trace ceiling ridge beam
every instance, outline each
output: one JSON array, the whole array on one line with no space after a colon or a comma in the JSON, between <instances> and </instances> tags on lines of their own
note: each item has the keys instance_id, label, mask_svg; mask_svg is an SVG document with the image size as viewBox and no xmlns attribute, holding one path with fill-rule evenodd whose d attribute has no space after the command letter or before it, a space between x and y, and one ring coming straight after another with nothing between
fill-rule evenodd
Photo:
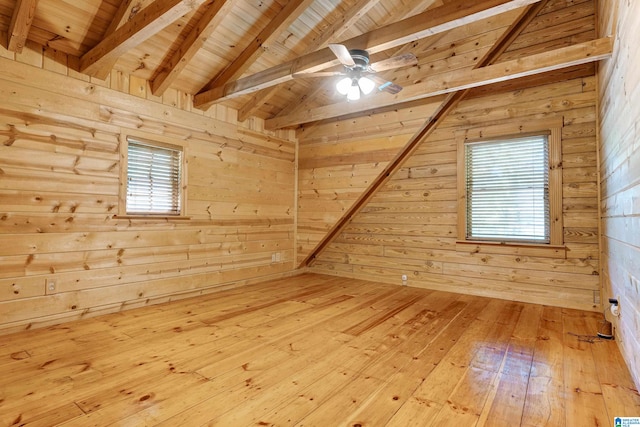
<instances>
[{"instance_id":1,"label":"ceiling ridge beam","mask_svg":"<svg viewBox=\"0 0 640 427\"><path fill-rule=\"evenodd\" d=\"M356 4L347 10L346 14L341 17L321 33L319 37L313 40L309 46L305 49L304 54L308 54L326 46L330 41L334 41L353 25L373 7L381 0L359 0ZM258 92L243 106L238 111L238 121L244 121L276 94L278 90L277 86L272 86Z\"/></svg>"},{"instance_id":2,"label":"ceiling ridge beam","mask_svg":"<svg viewBox=\"0 0 640 427\"><path fill-rule=\"evenodd\" d=\"M152 92L155 96L160 96L172 85L189 63L196 55L199 50L203 47L207 40L228 14L238 0L214 0L207 8L195 27L187 36L185 40L181 43L176 51L159 66L155 76L151 80L150 84Z\"/></svg>"},{"instance_id":3,"label":"ceiling ridge beam","mask_svg":"<svg viewBox=\"0 0 640 427\"><path fill-rule=\"evenodd\" d=\"M21 53L26 43L33 21L37 4L37 0L17 0L8 30L7 46L7 50L12 52Z\"/></svg>"},{"instance_id":4,"label":"ceiling ridge beam","mask_svg":"<svg viewBox=\"0 0 640 427\"><path fill-rule=\"evenodd\" d=\"M271 44L312 4L314 0L290 0L275 17L260 32L249 44L236 59L206 85L202 90L207 90L218 85L224 84L233 79L237 78L243 74L264 52L268 50Z\"/></svg>"},{"instance_id":5,"label":"ceiling ridge beam","mask_svg":"<svg viewBox=\"0 0 640 427\"><path fill-rule=\"evenodd\" d=\"M134 17L105 38L80 58L79 65L79 72L101 79L105 79L120 56L145 41L188 13L198 8L206 0L156 0L137 13Z\"/></svg>"},{"instance_id":6,"label":"ceiling ridge beam","mask_svg":"<svg viewBox=\"0 0 640 427\"><path fill-rule=\"evenodd\" d=\"M314 98L319 93L324 89L324 86L319 86L310 94L302 98L299 103L295 104L295 109L292 103L276 115L266 120L274 120L273 123L277 121L273 119L283 119L288 116L294 114L297 108L303 111L309 110L306 107ZM427 45L422 48L427 49L435 44L447 34L445 33L440 33L430 37ZM397 56L406 53L413 48L410 43L409 45L405 45L395 50L391 56ZM308 131L310 126L305 129ZM370 111L368 108L366 111Z\"/></svg>"},{"instance_id":7,"label":"ceiling ridge beam","mask_svg":"<svg viewBox=\"0 0 640 427\"><path fill-rule=\"evenodd\" d=\"M305 94L296 101L289 103L286 107L271 118L287 116L298 109L303 109L323 91L327 88L328 84L325 82L316 85L310 93ZM402 8L401 13L400 20L405 19L417 13L418 6L412 5ZM396 52L390 56L396 56L402 53L404 53L411 48L411 45L406 45L396 50ZM423 11L427 8L422 2L420 9ZM279 87L273 86L269 90L277 91ZM443 32L436 36L441 37L446 33ZM343 29L347 29L346 25L343 25ZM429 3L433 4L434 0ZM431 38L435 38L433 35Z\"/></svg>"},{"instance_id":8,"label":"ceiling ridge beam","mask_svg":"<svg viewBox=\"0 0 640 427\"><path fill-rule=\"evenodd\" d=\"M606 37L524 57L472 70L462 69L449 71L445 76L438 79L430 79L426 78L421 82L405 88L398 94L377 93L375 99L371 99L365 104L348 103L343 102L300 111L288 115L265 120L265 128L270 130L293 126L305 123L333 118L377 108L381 108L449 93L460 90L473 88L506 81L569 67L598 61L609 58L612 52L613 39Z\"/></svg>"},{"instance_id":9,"label":"ceiling ridge beam","mask_svg":"<svg viewBox=\"0 0 640 427\"><path fill-rule=\"evenodd\" d=\"M452 110L456 108L460 101L464 99L470 91L470 88L450 93L432 115L412 137L396 156L391 160L383 170L337 222L325 236L305 258L298 267L308 267L317 257L344 229L378 191L415 151L422 142L427 139ZM530 20L532 13L535 17L541 6L530 5L523 12L480 60L474 68L480 68L491 64L496 61L513 40L520 34ZM542 7L549 0L542 0Z\"/></svg>"},{"instance_id":10,"label":"ceiling ridge beam","mask_svg":"<svg viewBox=\"0 0 640 427\"><path fill-rule=\"evenodd\" d=\"M343 42L349 48L367 49L370 54L400 46L413 41L525 6L535 3L541 0L477 0L471 4L464 0L458 0L382 27ZM204 110L215 103L230 99L278 84L290 81L295 73L315 72L340 63L330 49L325 48L244 78L227 83L199 93L194 96L194 106Z\"/></svg>"}]
</instances>

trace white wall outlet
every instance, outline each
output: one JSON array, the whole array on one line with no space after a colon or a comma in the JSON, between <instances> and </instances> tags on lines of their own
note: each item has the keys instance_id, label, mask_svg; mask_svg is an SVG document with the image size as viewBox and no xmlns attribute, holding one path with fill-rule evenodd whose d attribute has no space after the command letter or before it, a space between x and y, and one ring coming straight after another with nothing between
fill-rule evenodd
<instances>
[{"instance_id":1,"label":"white wall outlet","mask_svg":"<svg viewBox=\"0 0 640 427\"><path fill-rule=\"evenodd\" d=\"M50 279L46 279L46 292L47 294L51 294L56 292L56 283L54 279L48 278Z\"/></svg>"},{"instance_id":2,"label":"white wall outlet","mask_svg":"<svg viewBox=\"0 0 640 427\"><path fill-rule=\"evenodd\" d=\"M276 254L274 253L272 253L271 257L271 261L272 263L276 262Z\"/></svg>"},{"instance_id":3,"label":"white wall outlet","mask_svg":"<svg viewBox=\"0 0 640 427\"><path fill-rule=\"evenodd\" d=\"M275 255L275 261L277 262L281 262L281 253L279 252L278 251Z\"/></svg>"},{"instance_id":4,"label":"white wall outlet","mask_svg":"<svg viewBox=\"0 0 640 427\"><path fill-rule=\"evenodd\" d=\"M401 277L402 282L402 286L407 286L407 282L408 278L406 274L403 274Z\"/></svg>"}]
</instances>

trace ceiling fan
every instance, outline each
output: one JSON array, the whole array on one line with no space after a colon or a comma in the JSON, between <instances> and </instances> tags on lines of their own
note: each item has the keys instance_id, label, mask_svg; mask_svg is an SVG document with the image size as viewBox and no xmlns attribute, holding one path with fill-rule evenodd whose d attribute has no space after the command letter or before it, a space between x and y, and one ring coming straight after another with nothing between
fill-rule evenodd
<instances>
[{"instance_id":1,"label":"ceiling fan","mask_svg":"<svg viewBox=\"0 0 640 427\"><path fill-rule=\"evenodd\" d=\"M400 55L370 64L369 54L366 50L358 49L349 49L341 44L329 44L328 46L344 67L342 72L321 72L297 74L293 77L310 77L345 76L336 83L336 88L339 93L346 96L349 101L359 100L362 94L369 95L377 85L378 90L395 94L402 90L402 87L375 75L375 73L396 68L414 65L418 63L417 58L411 53Z\"/></svg>"}]
</instances>

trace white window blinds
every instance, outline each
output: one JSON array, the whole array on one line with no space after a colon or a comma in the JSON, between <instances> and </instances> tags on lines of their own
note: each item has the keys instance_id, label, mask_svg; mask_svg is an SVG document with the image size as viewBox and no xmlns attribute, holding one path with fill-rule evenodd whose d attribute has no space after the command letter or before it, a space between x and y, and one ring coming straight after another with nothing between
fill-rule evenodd
<instances>
[{"instance_id":1,"label":"white window blinds","mask_svg":"<svg viewBox=\"0 0 640 427\"><path fill-rule=\"evenodd\" d=\"M126 209L128 214L156 214L179 215L181 211L181 163L182 151L178 148L169 148L129 139L127 153L128 157L127 168L127 188Z\"/></svg>"},{"instance_id":2,"label":"white window blinds","mask_svg":"<svg viewBox=\"0 0 640 427\"><path fill-rule=\"evenodd\" d=\"M506 140L485 141L465 144L467 212L467 240L511 241L541 243L550 243L549 186L549 146L547 134Z\"/></svg>"}]
</instances>

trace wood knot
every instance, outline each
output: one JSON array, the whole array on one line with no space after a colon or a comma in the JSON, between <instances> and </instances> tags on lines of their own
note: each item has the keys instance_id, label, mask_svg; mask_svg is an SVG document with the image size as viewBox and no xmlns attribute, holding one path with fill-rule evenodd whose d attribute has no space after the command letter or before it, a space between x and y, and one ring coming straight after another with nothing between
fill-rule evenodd
<instances>
[{"instance_id":1,"label":"wood knot","mask_svg":"<svg viewBox=\"0 0 640 427\"><path fill-rule=\"evenodd\" d=\"M147 394L139 398L140 403L141 402L151 399L152 396L149 394Z\"/></svg>"},{"instance_id":2,"label":"wood knot","mask_svg":"<svg viewBox=\"0 0 640 427\"><path fill-rule=\"evenodd\" d=\"M19 352L13 353L10 355L11 359L16 360L22 360L30 357L28 353L25 351L21 351Z\"/></svg>"}]
</instances>

